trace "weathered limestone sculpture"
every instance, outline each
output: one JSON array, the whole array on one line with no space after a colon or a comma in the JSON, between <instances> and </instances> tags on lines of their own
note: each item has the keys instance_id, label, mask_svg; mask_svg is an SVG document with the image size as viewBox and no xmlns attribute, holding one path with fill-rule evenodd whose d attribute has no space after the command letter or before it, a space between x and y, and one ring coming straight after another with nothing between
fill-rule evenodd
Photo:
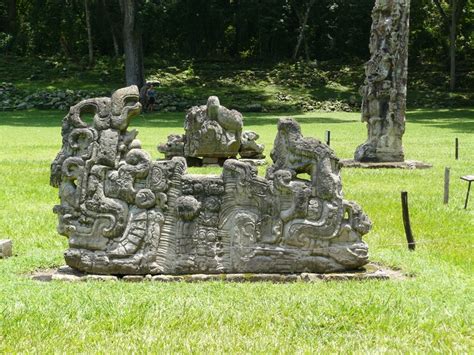
<instances>
[{"instance_id":1,"label":"weathered limestone sculpture","mask_svg":"<svg viewBox=\"0 0 474 355\"><path fill-rule=\"evenodd\" d=\"M118 90L109 98L88 99L72 107L64 119L62 128L63 146L51 167L51 184L59 188L60 204L53 208L59 219L58 232L69 238L69 249L64 253L68 266L88 273L121 275L219 273L263 273L329 272L356 269L368 262L368 247L360 238L371 229L371 222L356 203L343 199L338 159L327 145L315 139L302 137L298 123L290 118L280 119L272 156L273 164L267 170L266 178L257 176L257 169L248 163L232 159L225 161L221 176L186 175L186 160L181 157L160 161L152 161L149 154L142 149L135 130L127 131L130 119L140 111L138 89L133 86ZM89 125L80 118L84 112L94 112L93 124ZM233 136L224 142L223 146L240 134L236 124ZM301 173L309 174L310 180L298 178Z\"/></svg>"},{"instance_id":2,"label":"weathered limestone sculpture","mask_svg":"<svg viewBox=\"0 0 474 355\"><path fill-rule=\"evenodd\" d=\"M243 124L243 119L242 114L235 110L230 110L221 105L217 96L212 96L208 98L207 105L193 107L187 111L184 125L185 135L169 135L167 143L158 146L158 150L165 155L166 159L170 159L174 157L181 156L187 158L188 163L197 164L201 163L201 157L203 164L212 164L221 163L229 158L235 158L239 153L242 158L255 159L260 159L264 158L263 151L265 147L261 144L257 144L256 141L259 137L255 132L249 131L242 132Z\"/></svg>"},{"instance_id":3,"label":"weathered limestone sculpture","mask_svg":"<svg viewBox=\"0 0 474 355\"><path fill-rule=\"evenodd\" d=\"M407 72L409 25L409 12L410 0L376 0L372 15L373 20L371 29L370 48L371 57L365 66L366 76L365 83L361 90L363 98L362 105L362 121L367 122L368 134L368 140L355 150L354 160L364 162L404 162L404 155L402 143L402 138L405 128L406 93L407 89Z\"/></svg>"}]
</instances>

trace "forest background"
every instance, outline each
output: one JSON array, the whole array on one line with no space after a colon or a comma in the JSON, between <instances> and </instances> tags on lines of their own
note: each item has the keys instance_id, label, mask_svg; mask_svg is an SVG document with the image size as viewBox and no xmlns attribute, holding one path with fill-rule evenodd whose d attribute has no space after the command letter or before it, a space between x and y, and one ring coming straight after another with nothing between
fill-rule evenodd
<instances>
[{"instance_id":1,"label":"forest background","mask_svg":"<svg viewBox=\"0 0 474 355\"><path fill-rule=\"evenodd\" d=\"M5 82L0 90L0 110L34 108L65 108L83 98L100 94L108 94L125 83L141 85L146 81L160 81L163 94L172 92L158 108L179 111L199 102L212 92L229 96L228 105L246 111L309 111L313 109L356 110L360 107L357 92L364 79L363 64L369 57L368 45L374 0L63 0L4 0L0 5L0 82ZM450 107L471 105L474 99L474 0L412 0L409 65L409 107ZM83 92L50 93L58 89L87 90ZM288 93L282 87L291 88Z\"/></svg>"}]
</instances>

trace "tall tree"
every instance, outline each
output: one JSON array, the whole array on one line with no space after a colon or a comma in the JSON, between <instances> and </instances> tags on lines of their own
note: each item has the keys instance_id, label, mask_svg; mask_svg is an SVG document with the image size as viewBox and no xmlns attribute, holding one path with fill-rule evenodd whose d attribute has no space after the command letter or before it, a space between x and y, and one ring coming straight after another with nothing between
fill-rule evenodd
<instances>
[{"instance_id":1,"label":"tall tree","mask_svg":"<svg viewBox=\"0 0 474 355\"><path fill-rule=\"evenodd\" d=\"M89 65L92 65L94 60L93 51L92 28L91 30L91 26L90 15L89 4L89 0L84 0L85 16L87 33L88 43L88 45Z\"/></svg>"},{"instance_id":2,"label":"tall tree","mask_svg":"<svg viewBox=\"0 0 474 355\"><path fill-rule=\"evenodd\" d=\"M457 31L458 25L462 15L465 5L466 7L467 0L433 0L440 13L449 32L449 46L450 68L450 90L454 91L456 87L456 49ZM445 11L445 7L446 7L448 11Z\"/></svg>"},{"instance_id":3,"label":"tall tree","mask_svg":"<svg viewBox=\"0 0 474 355\"><path fill-rule=\"evenodd\" d=\"M118 57L120 52L118 39L117 38L116 32L115 30L116 28L113 22L112 22L109 8L108 8L106 0L102 0L102 6L107 26L110 30L114 51L115 58L116 57Z\"/></svg>"},{"instance_id":4,"label":"tall tree","mask_svg":"<svg viewBox=\"0 0 474 355\"><path fill-rule=\"evenodd\" d=\"M8 3L8 9L7 7L8 13L8 25L9 29L12 33L16 30L17 10L17 4L16 0L9 0Z\"/></svg>"},{"instance_id":5,"label":"tall tree","mask_svg":"<svg viewBox=\"0 0 474 355\"><path fill-rule=\"evenodd\" d=\"M7 31L11 36L12 41L11 39L10 45L13 46L16 39L18 26L17 21L17 1L15 0L8 0L7 9L7 25L6 27Z\"/></svg>"},{"instance_id":6,"label":"tall tree","mask_svg":"<svg viewBox=\"0 0 474 355\"><path fill-rule=\"evenodd\" d=\"M138 18L138 11L141 5L141 1L131 0L119 0L123 18L123 35L124 47L125 63L126 85L137 85L138 87L142 87L145 81L144 74L143 53L142 32Z\"/></svg>"},{"instance_id":7,"label":"tall tree","mask_svg":"<svg viewBox=\"0 0 474 355\"><path fill-rule=\"evenodd\" d=\"M296 1L292 1L293 7L296 14L299 20L300 26L299 33L294 51L292 58L294 62L297 59L298 51L304 39L305 45L305 52L306 60L308 60L309 56L307 43L305 37L305 32L311 9L316 1L314 0L310 0L306 5L306 9L299 9L297 5L296 6Z\"/></svg>"}]
</instances>

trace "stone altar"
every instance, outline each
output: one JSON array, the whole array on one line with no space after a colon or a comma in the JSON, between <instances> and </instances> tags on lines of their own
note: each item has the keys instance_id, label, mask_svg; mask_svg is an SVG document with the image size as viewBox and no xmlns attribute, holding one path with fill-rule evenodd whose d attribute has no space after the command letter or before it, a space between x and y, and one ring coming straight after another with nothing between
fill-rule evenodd
<instances>
[{"instance_id":1,"label":"stone altar","mask_svg":"<svg viewBox=\"0 0 474 355\"><path fill-rule=\"evenodd\" d=\"M209 97L206 105L199 106L195 106L189 109L186 115L184 124L185 134L180 136L175 134L168 136L168 143L158 145L158 151L165 154L166 159L180 156L186 158L189 164L195 165L223 163L227 158L234 158L238 155L243 158L250 159L263 159L264 146L255 142L259 137L257 133L250 131L242 131L243 127L243 117L241 113L235 110L230 110L220 104L219 98L216 96Z\"/></svg>"},{"instance_id":2,"label":"stone altar","mask_svg":"<svg viewBox=\"0 0 474 355\"><path fill-rule=\"evenodd\" d=\"M363 97L362 106L362 121L367 122L368 136L367 141L358 147L355 152L354 159L361 162L404 162L404 155L402 143L402 139L405 129L405 120L407 80L409 22L409 12L410 0L376 0L372 13L372 22L370 42L371 59L365 64L366 80L360 91Z\"/></svg>"},{"instance_id":3,"label":"stone altar","mask_svg":"<svg viewBox=\"0 0 474 355\"><path fill-rule=\"evenodd\" d=\"M331 272L356 269L368 263L368 247L361 239L371 228L371 223L358 204L343 198L339 161L330 147L316 139L303 137L298 123L290 118L280 119L271 157L274 163L267 169L266 177L258 177L256 168L250 164L232 159L225 161L221 176L186 174L186 160L181 157L155 161L142 149L135 130L128 131L129 120L140 111L138 87L132 86L115 91L111 98L86 99L71 108L62 123L62 147L51 167L51 185L59 189L60 204L53 208L58 217L58 232L69 239L69 248L65 253L66 263L73 268L87 273L120 275L224 273L272 273ZM89 125L80 118L84 112L94 112L93 124ZM307 174L308 180L299 174Z\"/></svg>"}]
</instances>

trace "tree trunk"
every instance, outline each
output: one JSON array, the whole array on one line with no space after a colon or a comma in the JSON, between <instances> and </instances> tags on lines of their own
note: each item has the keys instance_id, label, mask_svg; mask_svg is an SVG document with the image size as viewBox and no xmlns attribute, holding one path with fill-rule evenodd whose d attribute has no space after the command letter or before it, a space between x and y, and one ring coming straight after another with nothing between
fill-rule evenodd
<instances>
[{"instance_id":1,"label":"tree trunk","mask_svg":"<svg viewBox=\"0 0 474 355\"><path fill-rule=\"evenodd\" d=\"M303 39L304 44L305 56L306 61L308 62L310 61L309 48L307 40L307 36L305 35Z\"/></svg>"},{"instance_id":2,"label":"tree trunk","mask_svg":"<svg viewBox=\"0 0 474 355\"><path fill-rule=\"evenodd\" d=\"M85 13L88 42L89 65L92 65L94 60L93 53L92 28L91 30L90 16L88 0L84 0Z\"/></svg>"},{"instance_id":3,"label":"tree trunk","mask_svg":"<svg viewBox=\"0 0 474 355\"><path fill-rule=\"evenodd\" d=\"M104 16L107 24L110 29L112 40L114 52L115 57L119 57L120 53L119 45L115 29L115 27L111 19L107 5L106 0L102 0L102 5L104 13Z\"/></svg>"},{"instance_id":4,"label":"tree trunk","mask_svg":"<svg viewBox=\"0 0 474 355\"><path fill-rule=\"evenodd\" d=\"M8 20L8 32L13 35L17 34L16 33L17 19L17 7L16 0L9 0L8 3L7 12Z\"/></svg>"},{"instance_id":5,"label":"tree trunk","mask_svg":"<svg viewBox=\"0 0 474 355\"><path fill-rule=\"evenodd\" d=\"M466 2L462 0L452 0L451 5L451 25L449 26L450 30L450 91L454 91L456 87L456 50L457 28L458 24L464 7Z\"/></svg>"},{"instance_id":6,"label":"tree trunk","mask_svg":"<svg viewBox=\"0 0 474 355\"><path fill-rule=\"evenodd\" d=\"M17 34L17 1L15 0L8 0L7 9L7 16L6 31L12 36L12 40L9 46L7 47L12 48L14 47Z\"/></svg>"},{"instance_id":7,"label":"tree trunk","mask_svg":"<svg viewBox=\"0 0 474 355\"><path fill-rule=\"evenodd\" d=\"M300 31L298 37L296 46L292 57L292 58L294 62L297 58L298 52L304 37L304 34L311 9L315 2L315 0L310 0L304 16L299 15L298 17L300 20ZM295 11L298 16L298 11L294 5Z\"/></svg>"},{"instance_id":8,"label":"tree trunk","mask_svg":"<svg viewBox=\"0 0 474 355\"><path fill-rule=\"evenodd\" d=\"M462 14L463 9L466 4L466 0L449 0L450 11L451 18L448 17L448 15L443 8L440 0L433 0L441 15L449 31L449 46L450 68L450 91L454 91L456 87L456 50L457 28L460 19Z\"/></svg>"},{"instance_id":9,"label":"tree trunk","mask_svg":"<svg viewBox=\"0 0 474 355\"><path fill-rule=\"evenodd\" d=\"M60 34L59 42L60 40L60 45L64 54L66 57L67 58L71 58L72 56L72 52L68 42L64 33L62 31Z\"/></svg>"},{"instance_id":10,"label":"tree trunk","mask_svg":"<svg viewBox=\"0 0 474 355\"><path fill-rule=\"evenodd\" d=\"M119 44L115 31L113 27L111 27L111 33L113 44L114 51L114 55L115 57L119 57L120 53L120 49Z\"/></svg>"},{"instance_id":11,"label":"tree trunk","mask_svg":"<svg viewBox=\"0 0 474 355\"><path fill-rule=\"evenodd\" d=\"M450 55L450 91L454 91L456 86L456 28L455 15L453 10L452 18L452 22L450 28L450 51L449 49Z\"/></svg>"},{"instance_id":12,"label":"tree trunk","mask_svg":"<svg viewBox=\"0 0 474 355\"><path fill-rule=\"evenodd\" d=\"M124 47L125 63L126 85L136 85L141 88L144 84L144 71L143 62L142 39L142 35L141 30L136 20L137 10L137 5L135 0L120 0L123 17L123 33Z\"/></svg>"}]
</instances>

